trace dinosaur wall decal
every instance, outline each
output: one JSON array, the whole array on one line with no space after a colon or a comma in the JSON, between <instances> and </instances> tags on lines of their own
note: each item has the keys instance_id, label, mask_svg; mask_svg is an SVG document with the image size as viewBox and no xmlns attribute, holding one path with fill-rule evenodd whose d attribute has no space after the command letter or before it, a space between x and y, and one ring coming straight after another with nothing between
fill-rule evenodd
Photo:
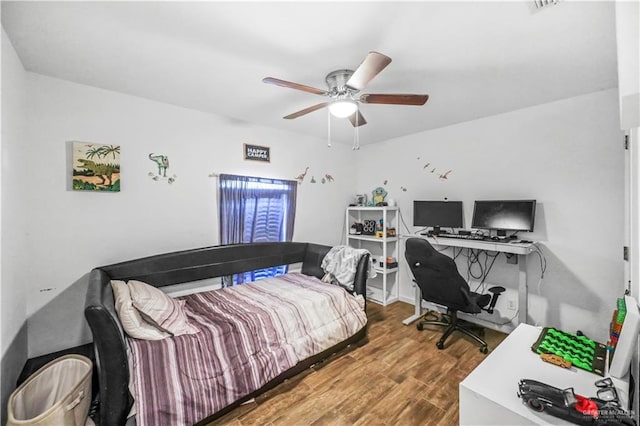
<instances>
[{"instance_id":1,"label":"dinosaur wall decal","mask_svg":"<svg viewBox=\"0 0 640 426\"><path fill-rule=\"evenodd\" d=\"M158 175L162 175L162 177L166 177L166 173L167 169L169 166L169 160L167 156L159 154L160 155L154 155L154 153L150 153L149 155L149 159L153 161L157 164L158 170Z\"/></svg>"},{"instance_id":2,"label":"dinosaur wall decal","mask_svg":"<svg viewBox=\"0 0 640 426\"><path fill-rule=\"evenodd\" d=\"M307 173L309 169L309 167L308 165L305 169L305 171L298 175L295 179L299 181L299 183L302 183L303 179L304 180Z\"/></svg>"}]
</instances>

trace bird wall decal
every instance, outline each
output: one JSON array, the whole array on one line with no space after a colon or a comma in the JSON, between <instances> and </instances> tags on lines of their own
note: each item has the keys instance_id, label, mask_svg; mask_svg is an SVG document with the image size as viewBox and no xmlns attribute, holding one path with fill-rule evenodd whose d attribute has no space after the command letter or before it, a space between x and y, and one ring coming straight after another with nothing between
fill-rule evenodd
<instances>
[{"instance_id":1,"label":"bird wall decal","mask_svg":"<svg viewBox=\"0 0 640 426\"><path fill-rule=\"evenodd\" d=\"M449 173L453 172L451 171L453 170L448 170L448 171L439 175L439 179L442 180L446 180L448 177Z\"/></svg>"}]
</instances>

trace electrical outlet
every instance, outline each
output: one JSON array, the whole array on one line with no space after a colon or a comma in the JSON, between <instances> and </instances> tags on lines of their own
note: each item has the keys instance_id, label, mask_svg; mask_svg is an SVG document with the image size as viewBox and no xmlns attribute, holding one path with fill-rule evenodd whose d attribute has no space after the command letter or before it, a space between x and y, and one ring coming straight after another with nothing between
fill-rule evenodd
<instances>
[{"instance_id":1,"label":"electrical outlet","mask_svg":"<svg viewBox=\"0 0 640 426\"><path fill-rule=\"evenodd\" d=\"M509 300L507 303L507 309L514 311L516 310L516 301L514 300Z\"/></svg>"}]
</instances>

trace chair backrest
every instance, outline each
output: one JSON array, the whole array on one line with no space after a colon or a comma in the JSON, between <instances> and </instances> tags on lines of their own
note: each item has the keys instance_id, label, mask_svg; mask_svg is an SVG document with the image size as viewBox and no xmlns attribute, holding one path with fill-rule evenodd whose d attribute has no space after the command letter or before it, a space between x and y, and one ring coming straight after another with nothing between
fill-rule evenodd
<instances>
[{"instance_id":1,"label":"chair backrest","mask_svg":"<svg viewBox=\"0 0 640 426\"><path fill-rule=\"evenodd\" d=\"M410 238L406 241L405 250L405 257L412 272L416 283L420 289L424 300L445 306L451 309L467 312L479 312L478 306L473 304L470 297L470 289L464 278L460 275L453 259L435 250L429 242L421 238Z\"/></svg>"}]
</instances>

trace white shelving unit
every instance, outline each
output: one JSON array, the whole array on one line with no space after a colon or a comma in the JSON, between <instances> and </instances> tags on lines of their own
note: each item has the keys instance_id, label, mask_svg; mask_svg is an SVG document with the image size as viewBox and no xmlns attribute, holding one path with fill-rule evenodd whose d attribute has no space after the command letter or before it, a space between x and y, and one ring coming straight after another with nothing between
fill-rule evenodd
<instances>
[{"instance_id":1,"label":"white shelving unit","mask_svg":"<svg viewBox=\"0 0 640 426\"><path fill-rule=\"evenodd\" d=\"M398 263L399 249L399 213L397 207L361 207L357 206L346 208L346 243L353 247L367 249L371 253L377 274L376 278L369 278L367 282L367 298L384 306L399 300L399 278L398 267L388 268L386 261L387 257L393 257ZM366 220L373 220L378 224L382 219L382 235L377 237L376 235L358 235L350 233L351 227L355 222L364 224ZM397 236L388 236L388 228L394 228Z\"/></svg>"}]
</instances>

